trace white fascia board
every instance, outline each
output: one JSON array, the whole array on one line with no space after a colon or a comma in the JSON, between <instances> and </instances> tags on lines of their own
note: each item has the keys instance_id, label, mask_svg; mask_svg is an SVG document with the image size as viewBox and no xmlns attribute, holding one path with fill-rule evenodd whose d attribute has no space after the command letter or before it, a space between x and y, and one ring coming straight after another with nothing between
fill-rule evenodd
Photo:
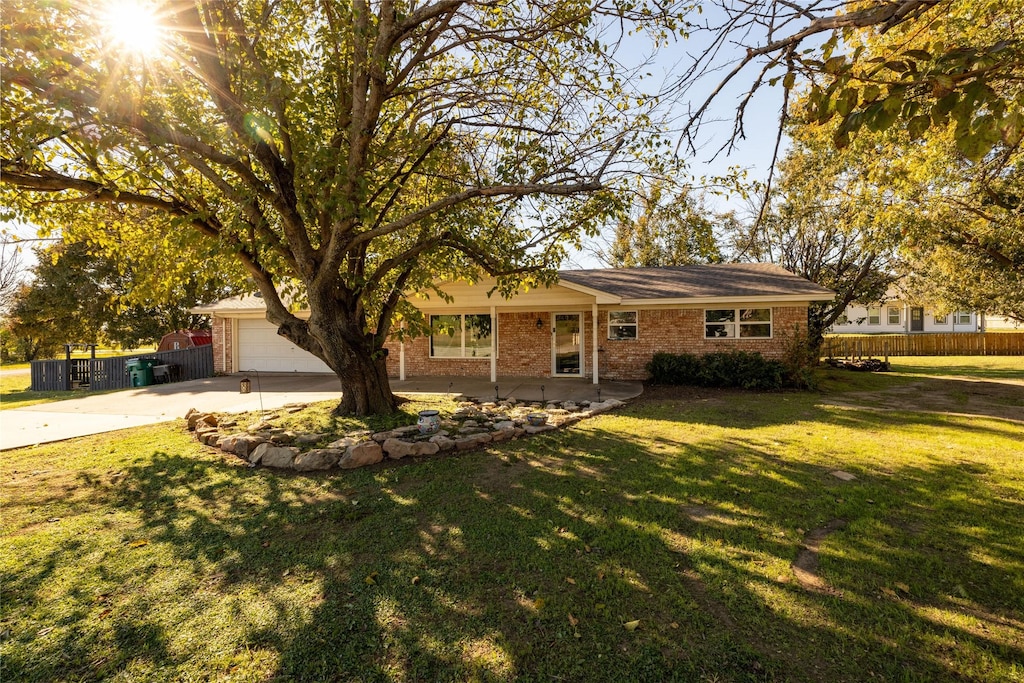
<instances>
[{"instance_id":1,"label":"white fascia board","mask_svg":"<svg viewBox=\"0 0 1024 683\"><path fill-rule=\"evenodd\" d=\"M557 284L569 289L595 297L597 304L615 305L623 302L622 298L618 296L596 289L562 279L560 279Z\"/></svg>"},{"instance_id":2,"label":"white fascia board","mask_svg":"<svg viewBox=\"0 0 1024 683\"><path fill-rule=\"evenodd\" d=\"M836 295L813 295L801 294L794 295L749 296L724 298L720 297L663 298L651 299L621 299L621 305L638 307L662 305L695 305L749 303L808 303L814 301L832 301Z\"/></svg>"}]
</instances>

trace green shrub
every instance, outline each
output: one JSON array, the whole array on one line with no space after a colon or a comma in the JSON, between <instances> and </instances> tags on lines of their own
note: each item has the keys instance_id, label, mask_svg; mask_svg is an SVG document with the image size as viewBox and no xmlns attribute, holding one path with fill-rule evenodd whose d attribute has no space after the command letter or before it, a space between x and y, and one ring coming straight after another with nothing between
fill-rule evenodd
<instances>
[{"instance_id":1,"label":"green shrub","mask_svg":"<svg viewBox=\"0 0 1024 683\"><path fill-rule=\"evenodd\" d=\"M667 385L690 385L707 387L738 388L761 390L778 390L790 385L786 368L781 362L767 359L757 353L734 351L713 353L698 357L692 354L677 354L659 353L654 355L646 367L653 383Z\"/></svg>"},{"instance_id":2,"label":"green shrub","mask_svg":"<svg viewBox=\"0 0 1024 683\"><path fill-rule=\"evenodd\" d=\"M675 385L694 384L701 367L700 359L692 354L680 354L656 353L646 367L648 372L657 384Z\"/></svg>"}]
</instances>

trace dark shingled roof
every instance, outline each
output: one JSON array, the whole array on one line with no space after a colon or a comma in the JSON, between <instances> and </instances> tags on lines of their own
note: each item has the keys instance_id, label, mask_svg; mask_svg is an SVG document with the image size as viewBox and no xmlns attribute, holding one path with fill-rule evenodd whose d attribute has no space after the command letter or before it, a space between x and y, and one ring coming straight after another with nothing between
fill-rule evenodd
<instances>
[{"instance_id":1,"label":"dark shingled roof","mask_svg":"<svg viewBox=\"0 0 1024 683\"><path fill-rule=\"evenodd\" d=\"M835 295L832 291L773 264L732 263L728 264L694 265L668 267L579 270L559 271L561 281L580 285L626 299L675 299L720 297L733 298L806 295L809 299L820 300Z\"/></svg>"}]
</instances>

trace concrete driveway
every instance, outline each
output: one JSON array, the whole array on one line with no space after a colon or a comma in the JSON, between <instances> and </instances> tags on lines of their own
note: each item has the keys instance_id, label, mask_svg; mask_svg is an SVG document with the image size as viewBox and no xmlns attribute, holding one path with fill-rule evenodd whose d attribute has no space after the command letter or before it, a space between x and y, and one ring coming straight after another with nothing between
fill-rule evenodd
<instances>
[{"instance_id":1,"label":"concrete driveway","mask_svg":"<svg viewBox=\"0 0 1024 683\"><path fill-rule=\"evenodd\" d=\"M256 377L252 376L252 394L239 394L240 376L225 376L130 389L8 410L0 411L0 450L45 443L181 418L191 408L207 412L242 412L261 409ZM303 375L291 374L260 375L264 410L273 410L290 403L300 403L340 399L340 387L336 377L329 375Z\"/></svg>"},{"instance_id":2,"label":"concrete driveway","mask_svg":"<svg viewBox=\"0 0 1024 683\"><path fill-rule=\"evenodd\" d=\"M249 375L252 380L252 394L239 394L239 382L244 375L227 376L124 390L15 409L0 411L0 451L172 420L183 417L191 407L204 412L236 413L260 410L261 404L255 375ZM599 387L580 379L549 379L501 378L496 383L470 378L424 377L392 382L392 390L399 394L448 393L493 400L497 391L501 398L512 396L522 401L557 400L593 400L610 398L627 399L640 394L643 388L639 383L603 382ZM262 408L269 411L290 404L340 399L340 387L336 376L323 374L260 373L259 384L262 389Z\"/></svg>"}]
</instances>

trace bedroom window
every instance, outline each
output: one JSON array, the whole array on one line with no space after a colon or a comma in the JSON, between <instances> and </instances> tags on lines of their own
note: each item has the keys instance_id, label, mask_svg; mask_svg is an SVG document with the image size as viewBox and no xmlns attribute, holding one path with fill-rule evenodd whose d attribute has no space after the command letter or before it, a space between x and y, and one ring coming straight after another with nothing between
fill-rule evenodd
<instances>
[{"instance_id":1,"label":"bedroom window","mask_svg":"<svg viewBox=\"0 0 1024 683\"><path fill-rule=\"evenodd\" d=\"M934 323L937 325L947 325L947 315L943 314L944 315L934 314Z\"/></svg>"},{"instance_id":2,"label":"bedroom window","mask_svg":"<svg viewBox=\"0 0 1024 683\"><path fill-rule=\"evenodd\" d=\"M971 313L968 311L959 311L954 314L954 323L958 325L971 325Z\"/></svg>"},{"instance_id":3,"label":"bedroom window","mask_svg":"<svg viewBox=\"0 0 1024 683\"><path fill-rule=\"evenodd\" d=\"M901 320L901 309L897 307L887 307L887 319L889 324L894 325L900 324Z\"/></svg>"},{"instance_id":4,"label":"bedroom window","mask_svg":"<svg viewBox=\"0 0 1024 683\"><path fill-rule=\"evenodd\" d=\"M772 316L770 307L762 309L709 309L705 311L705 338L770 338L772 334Z\"/></svg>"},{"instance_id":5,"label":"bedroom window","mask_svg":"<svg viewBox=\"0 0 1024 683\"><path fill-rule=\"evenodd\" d=\"M637 311L608 311L608 340L635 340L638 336L638 316Z\"/></svg>"},{"instance_id":6,"label":"bedroom window","mask_svg":"<svg viewBox=\"0 0 1024 683\"><path fill-rule=\"evenodd\" d=\"M490 314L451 314L451 315L430 315L430 357L435 358L489 358L491 354L491 341L492 331Z\"/></svg>"},{"instance_id":7,"label":"bedroom window","mask_svg":"<svg viewBox=\"0 0 1024 683\"><path fill-rule=\"evenodd\" d=\"M881 307L877 306L869 306L867 309L868 325L879 325L881 320Z\"/></svg>"}]
</instances>

